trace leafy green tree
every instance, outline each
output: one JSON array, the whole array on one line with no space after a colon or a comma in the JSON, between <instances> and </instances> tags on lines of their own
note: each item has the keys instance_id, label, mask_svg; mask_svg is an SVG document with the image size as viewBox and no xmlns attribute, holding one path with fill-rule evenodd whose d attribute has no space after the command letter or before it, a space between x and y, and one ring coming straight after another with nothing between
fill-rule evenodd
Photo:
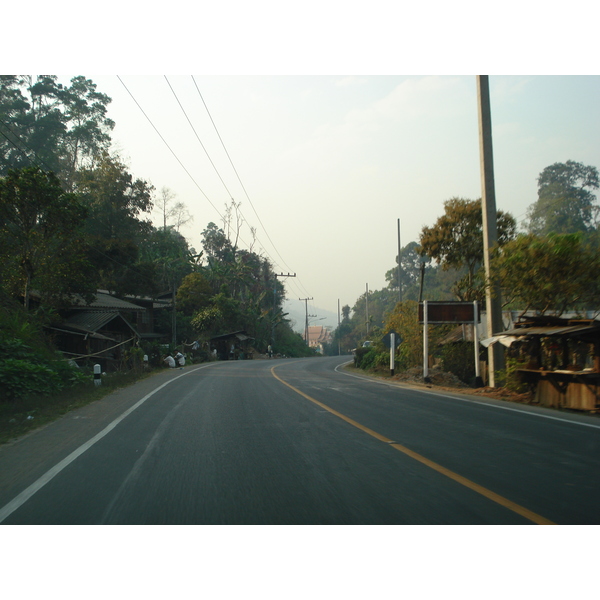
<instances>
[{"instance_id":1,"label":"leafy green tree","mask_svg":"<svg viewBox=\"0 0 600 600\"><path fill-rule=\"evenodd\" d=\"M544 169L538 179L538 200L528 208L528 232L538 235L547 235L551 233L566 233L589 232L597 226L598 207L595 203L596 199L593 193L599 186L599 178L598 171L595 167L569 160L565 163L556 163Z\"/></svg>"},{"instance_id":2,"label":"leafy green tree","mask_svg":"<svg viewBox=\"0 0 600 600\"><path fill-rule=\"evenodd\" d=\"M90 258L101 279L100 285L105 289L118 293L150 293L153 289L152 267L138 265L140 258L140 249L154 230L149 220L141 218L152 209L152 186L144 180L134 178L118 157L112 157L104 153L93 167L87 167L79 170L76 181L76 190L82 197L88 211L85 229L91 250Z\"/></svg>"},{"instance_id":3,"label":"leafy green tree","mask_svg":"<svg viewBox=\"0 0 600 600\"><path fill-rule=\"evenodd\" d=\"M458 299L464 301L482 300L484 292L484 283L482 278L476 279L476 274L481 268L483 260L483 237L481 200L471 200L455 197L444 202L445 212L432 227L424 227L420 235L420 248L422 253L438 262L444 270L466 268L466 273L454 286L453 290ZM502 211L497 211L498 245L502 246L516 236L516 221L511 215Z\"/></svg>"},{"instance_id":4,"label":"leafy green tree","mask_svg":"<svg viewBox=\"0 0 600 600\"><path fill-rule=\"evenodd\" d=\"M213 294L209 283L205 276L199 272L192 272L185 276L177 291L176 299L178 308L186 315L192 315L199 310L209 306Z\"/></svg>"},{"instance_id":5,"label":"leafy green tree","mask_svg":"<svg viewBox=\"0 0 600 600\"><path fill-rule=\"evenodd\" d=\"M519 305L524 312L531 309L544 313L551 311L559 315L567 310L587 307L596 307L600 299L600 285L597 274L600 270L600 254L597 249L584 242L582 234L554 234L544 237L529 234L521 235L498 250L492 260L492 278L499 282L506 302Z\"/></svg>"},{"instance_id":6,"label":"leafy green tree","mask_svg":"<svg viewBox=\"0 0 600 600\"><path fill-rule=\"evenodd\" d=\"M77 195L64 192L58 179L53 173L43 171L36 167L30 167L20 170L11 170L0 182L0 269L3 274L3 285L13 294L22 294L24 306L29 307L31 291L34 286L43 297L58 299L68 294L89 292L94 288L93 272L85 257L82 228L86 215L86 210Z\"/></svg>"},{"instance_id":7,"label":"leafy green tree","mask_svg":"<svg viewBox=\"0 0 600 600\"><path fill-rule=\"evenodd\" d=\"M66 190L72 191L76 172L85 165L89 166L102 151L108 150L111 140L109 135L115 124L107 117L107 107L111 100L108 96L96 91L96 84L82 76L74 77L66 87L58 82L57 77L52 75L28 76L0 75L0 175L7 173L8 169L37 165L56 173Z\"/></svg>"}]
</instances>

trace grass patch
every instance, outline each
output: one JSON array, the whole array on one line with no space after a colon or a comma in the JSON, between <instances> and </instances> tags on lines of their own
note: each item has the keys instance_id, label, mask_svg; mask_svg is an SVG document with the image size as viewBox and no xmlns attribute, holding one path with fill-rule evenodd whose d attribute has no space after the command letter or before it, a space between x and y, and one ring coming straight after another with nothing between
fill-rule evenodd
<instances>
[{"instance_id":1,"label":"grass patch","mask_svg":"<svg viewBox=\"0 0 600 600\"><path fill-rule=\"evenodd\" d=\"M98 400L118 389L131 385L160 371L141 372L131 371L126 373L116 373L103 376L102 385L96 386L92 380L85 383L81 383L52 395L31 394L17 401L0 402L0 444L6 443L55 420L74 409L81 407Z\"/></svg>"}]
</instances>

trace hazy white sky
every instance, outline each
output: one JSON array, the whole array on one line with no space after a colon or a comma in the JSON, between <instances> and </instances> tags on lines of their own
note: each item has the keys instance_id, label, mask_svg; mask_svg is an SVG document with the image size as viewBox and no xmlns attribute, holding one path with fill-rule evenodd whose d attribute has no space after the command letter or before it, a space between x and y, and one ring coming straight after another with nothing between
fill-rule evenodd
<instances>
[{"instance_id":1,"label":"hazy white sky","mask_svg":"<svg viewBox=\"0 0 600 600\"><path fill-rule=\"evenodd\" d=\"M298 278L286 280L290 299L312 297L313 314L320 308L337 312L337 300L350 305L366 290L385 286L385 272L393 267L397 248L397 218L401 221L401 245L417 239L422 226L432 224L443 212L443 202L455 195L473 199L481 196L476 89L476 76L267 76L99 75L84 73L113 99L108 112L116 123L113 139L135 176L149 180L158 190L167 186L195 217L193 223L181 231L199 249L202 231L210 221L220 224L226 202L233 196L247 221L242 230L242 246L251 242L250 226L257 227L257 245L276 265L278 272L295 272ZM536 196L536 178L545 166L570 159L600 167L600 118L600 76L490 76L497 208L511 212L520 222ZM244 187L239 182L210 119L211 115Z\"/></svg>"},{"instance_id":2,"label":"hazy white sky","mask_svg":"<svg viewBox=\"0 0 600 600\"><path fill-rule=\"evenodd\" d=\"M402 246L418 238L420 230L443 214L443 201L455 196L475 199L481 195L475 73L490 73L497 206L521 220L536 197L536 178L545 166L570 159L600 167L600 79L597 75L594 22L579 17L587 4L574 0L568 10L545 3L507 1L500 12L495 6L473 8L472 2L425 3L409 8L381 0L364 5L326 1L304 3L301 9L266 0L249 4L227 0L190 12L190 4L175 0L157 10L135 3L106 1L101 12L83 9L79 3L63 1L38 9L25 45L19 28L7 30L6 43L21 48L1 70L5 72L58 73L63 80L82 73L113 99L108 112L116 123L113 140L135 176L152 182L157 191L167 186L195 217L192 225L181 230L196 248L200 247L201 232L210 221L220 224L225 205L233 196L247 221L242 232L242 245L251 243L250 226L257 228L258 245L280 272L295 272L298 278L286 280L289 299L312 297L311 314L323 310L337 312L337 302L351 305L364 290L384 287L386 271L393 267L397 250L397 219L401 220ZM83 20L78 39L66 34L62 17ZM204 99L244 187L244 191L222 147L198 90ZM7 19L17 19L22 8L8 7Z\"/></svg>"}]
</instances>

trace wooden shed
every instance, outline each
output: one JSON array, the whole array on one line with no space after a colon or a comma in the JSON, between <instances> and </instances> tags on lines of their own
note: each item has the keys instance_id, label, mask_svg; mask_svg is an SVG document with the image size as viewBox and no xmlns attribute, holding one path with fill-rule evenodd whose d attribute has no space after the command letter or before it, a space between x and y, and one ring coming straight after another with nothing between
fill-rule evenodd
<instances>
[{"instance_id":1,"label":"wooden shed","mask_svg":"<svg viewBox=\"0 0 600 600\"><path fill-rule=\"evenodd\" d=\"M526 362L518 371L522 380L535 387L535 400L545 406L592 411L598 410L600 403L600 322L594 319L565 319L546 316L542 317L530 317L515 324L513 329L494 335L501 341L507 338L517 345Z\"/></svg>"}]
</instances>

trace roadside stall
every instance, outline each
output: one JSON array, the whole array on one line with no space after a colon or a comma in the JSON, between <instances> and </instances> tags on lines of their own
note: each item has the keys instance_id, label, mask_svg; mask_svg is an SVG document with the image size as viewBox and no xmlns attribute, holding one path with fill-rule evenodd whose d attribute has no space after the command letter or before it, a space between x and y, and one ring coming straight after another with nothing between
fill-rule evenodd
<instances>
[{"instance_id":1,"label":"roadside stall","mask_svg":"<svg viewBox=\"0 0 600 600\"><path fill-rule=\"evenodd\" d=\"M513 329L494 335L494 340L510 345L513 354L521 359L523 366L517 370L522 381L533 386L535 390L534 400L544 406L592 411L598 410L600 403L600 322L593 320L564 319L547 317L528 317L524 320L516 323Z\"/></svg>"},{"instance_id":2,"label":"roadside stall","mask_svg":"<svg viewBox=\"0 0 600 600\"><path fill-rule=\"evenodd\" d=\"M247 335L245 331L237 331L210 338L210 349L216 351L219 360L253 359L253 349L250 344L255 339Z\"/></svg>"}]
</instances>

